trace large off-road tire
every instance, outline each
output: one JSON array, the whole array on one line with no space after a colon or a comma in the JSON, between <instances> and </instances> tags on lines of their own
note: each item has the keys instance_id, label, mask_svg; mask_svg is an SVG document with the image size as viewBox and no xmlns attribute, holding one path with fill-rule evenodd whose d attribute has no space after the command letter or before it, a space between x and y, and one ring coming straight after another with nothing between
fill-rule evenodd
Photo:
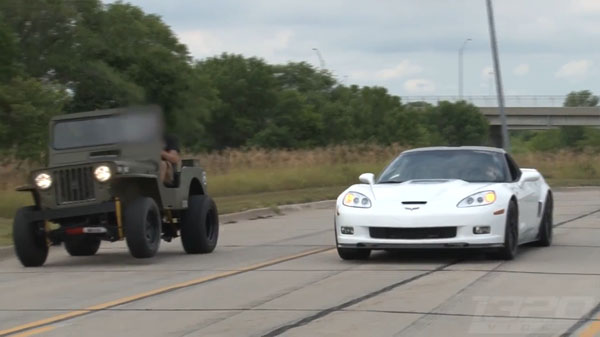
<instances>
[{"instance_id":1,"label":"large off-road tire","mask_svg":"<svg viewBox=\"0 0 600 337\"><path fill-rule=\"evenodd\" d=\"M188 201L188 209L182 214L181 225L181 242L186 253L191 254L196 254L209 253L213 251L217 244L219 232L219 223L217 207L212 199L206 195L191 195Z\"/></svg>"},{"instance_id":2,"label":"large off-road tire","mask_svg":"<svg viewBox=\"0 0 600 337\"><path fill-rule=\"evenodd\" d=\"M16 254L21 263L26 267L34 267L43 265L47 258L49 250L44 229L44 223L41 221L35 222L30 220L30 215L36 208L32 206L24 207L18 210L14 218L13 227L13 241Z\"/></svg>"},{"instance_id":3,"label":"large off-road tire","mask_svg":"<svg viewBox=\"0 0 600 337\"><path fill-rule=\"evenodd\" d=\"M65 239L64 244L66 251L72 256L91 256L96 254L99 249L101 242L99 238L91 236L81 235L75 236L69 236Z\"/></svg>"},{"instance_id":4,"label":"large off-road tire","mask_svg":"<svg viewBox=\"0 0 600 337\"><path fill-rule=\"evenodd\" d=\"M369 258L371 253L371 249L353 248L339 248L338 246L337 251L339 256L344 260L365 260Z\"/></svg>"},{"instance_id":5,"label":"large off-road tire","mask_svg":"<svg viewBox=\"0 0 600 337\"><path fill-rule=\"evenodd\" d=\"M140 197L125 205L123 219L126 242L132 256L136 258L149 258L155 255L160 245L162 222L159 210L154 200L148 197Z\"/></svg>"},{"instance_id":6,"label":"large off-road tire","mask_svg":"<svg viewBox=\"0 0 600 337\"><path fill-rule=\"evenodd\" d=\"M547 195L541 220L539 229L538 240L534 243L538 246L546 247L552 245L553 233L553 199L550 193Z\"/></svg>"},{"instance_id":7,"label":"large off-road tire","mask_svg":"<svg viewBox=\"0 0 600 337\"><path fill-rule=\"evenodd\" d=\"M517 254L518 250L519 230L519 217L517 203L513 200L511 200L508 207L507 212L505 230L505 237L503 247L498 249L498 250L494 255L496 258L504 260L513 260Z\"/></svg>"}]
</instances>

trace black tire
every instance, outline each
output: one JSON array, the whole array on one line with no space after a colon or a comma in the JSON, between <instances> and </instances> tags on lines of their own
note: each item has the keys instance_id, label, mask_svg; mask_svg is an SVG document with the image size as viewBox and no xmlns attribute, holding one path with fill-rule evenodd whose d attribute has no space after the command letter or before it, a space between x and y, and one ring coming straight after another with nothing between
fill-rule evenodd
<instances>
[{"instance_id":1,"label":"black tire","mask_svg":"<svg viewBox=\"0 0 600 337\"><path fill-rule=\"evenodd\" d=\"M344 260L365 260L369 258L371 253L371 249L351 248L339 248L338 246L337 251L339 256Z\"/></svg>"},{"instance_id":2,"label":"black tire","mask_svg":"<svg viewBox=\"0 0 600 337\"><path fill-rule=\"evenodd\" d=\"M125 205L124 214L123 218L125 235L127 245L132 256L136 258L149 258L155 255L160 245L162 223L160 213L154 199L147 197L140 197Z\"/></svg>"},{"instance_id":3,"label":"black tire","mask_svg":"<svg viewBox=\"0 0 600 337\"><path fill-rule=\"evenodd\" d=\"M540 223L538 239L535 245L545 247L552 245L553 235L553 198L549 193L546 198L542 219Z\"/></svg>"},{"instance_id":4,"label":"black tire","mask_svg":"<svg viewBox=\"0 0 600 337\"><path fill-rule=\"evenodd\" d=\"M181 242L186 253L191 254L198 254L211 253L215 248L217 244L219 233L219 221L217 208L215 202L208 195L191 195L188 201L188 209L182 214L181 229Z\"/></svg>"},{"instance_id":5,"label":"black tire","mask_svg":"<svg viewBox=\"0 0 600 337\"><path fill-rule=\"evenodd\" d=\"M72 256L91 256L96 254L99 249L101 242L99 238L91 236L81 235L75 236L70 236L65 239L64 244L66 251Z\"/></svg>"},{"instance_id":6,"label":"black tire","mask_svg":"<svg viewBox=\"0 0 600 337\"><path fill-rule=\"evenodd\" d=\"M504 244L502 248L500 248L494 256L498 258L504 260L513 260L517 254L518 250L518 238L519 234L518 221L519 217L517 204L512 200L511 200L508 207L506 219Z\"/></svg>"},{"instance_id":7,"label":"black tire","mask_svg":"<svg viewBox=\"0 0 600 337\"><path fill-rule=\"evenodd\" d=\"M45 262L47 258L49 250L44 228L44 223L41 221L36 222L30 221L30 215L36 208L32 206L24 207L18 210L14 218L13 227L13 241L16 254L23 266L28 267L33 267L42 266Z\"/></svg>"}]
</instances>

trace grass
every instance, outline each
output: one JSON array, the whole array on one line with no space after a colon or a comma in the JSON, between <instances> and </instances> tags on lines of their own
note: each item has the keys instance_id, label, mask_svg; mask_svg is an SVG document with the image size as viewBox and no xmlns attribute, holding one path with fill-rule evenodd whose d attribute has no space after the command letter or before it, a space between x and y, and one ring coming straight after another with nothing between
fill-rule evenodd
<instances>
[{"instance_id":1,"label":"grass","mask_svg":"<svg viewBox=\"0 0 600 337\"><path fill-rule=\"evenodd\" d=\"M0 218L0 246L9 245L12 243L12 220L3 218Z\"/></svg>"},{"instance_id":2,"label":"grass","mask_svg":"<svg viewBox=\"0 0 600 337\"><path fill-rule=\"evenodd\" d=\"M230 150L220 152L193 155L207 171L208 177L209 194L215 197L220 213L227 213L262 207L274 207L278 205L333 199L347 186L356 182L359 174L366 172L377 173L404 148L397 146L388 146L363 145L359 146L335 146L310 150ZM600 185L600 157L594 153L558 151L547 153L518 153L514 156L521 167L535 167L541 172L552 186L569 186ZM3 167L0 171L0 244L10 242L10 220L17 208L31 203L30 196L26 193L13 192L14 187L23 183L23 175L27 168Z\"/></svg>"},{"instance_id":3,"label":"grass","mask_svg":"<svg viewBox=\"0 0 600 337\"><path fill-rule=\"evenodd\" d=\"M250 209L268 207L274 207L282 205L334 199L348 186L334 186L332 187L322 187L294 190L271 192L260 193L248 195L241 195L221 197L216 197L215 201L221 214L236 212Z\"/></svg>"},{"instance_id":4,"label":"grass","mask_svg":"<svg viewBox=\"0 0 600 337\"><path fill-rule=\"evenodd\" d=\"M13 189L0 191L0 218L12 218L17 208L27 205L29 205L32 203L32 199L30 193L21 192L17 192Z\"/></svg>"}]
</instances>

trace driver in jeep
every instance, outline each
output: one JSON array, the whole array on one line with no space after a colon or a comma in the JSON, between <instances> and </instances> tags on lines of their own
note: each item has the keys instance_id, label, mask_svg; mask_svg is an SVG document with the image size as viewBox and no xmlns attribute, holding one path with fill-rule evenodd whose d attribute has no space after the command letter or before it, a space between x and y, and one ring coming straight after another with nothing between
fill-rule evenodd
<instances>
[{"instance_id":1,"label":"driver in jeep","mask_svg":"<svg viewBox=\"0 0 600 337\"><path fill-rule=\"evenodd\" d=\"M165 134L164 139L164 146L161 152L160 175L160 180L165 184L169 185L173 184L174 180L174 175L180 165L181 160L180 155L180 151L178 142L177 138L172 135Z\"/></svg>"}]
</instances>

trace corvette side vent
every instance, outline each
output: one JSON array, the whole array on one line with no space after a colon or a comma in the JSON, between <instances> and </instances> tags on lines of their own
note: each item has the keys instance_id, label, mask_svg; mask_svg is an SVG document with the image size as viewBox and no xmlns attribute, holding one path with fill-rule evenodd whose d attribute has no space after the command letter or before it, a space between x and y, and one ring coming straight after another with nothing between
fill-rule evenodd
<instances>
[{"instance_id":1,"label":"corvette side vent","mask_svg":"<svg viewBox=\"0 0 600 337\"><path fill-rule=\"evenodd\" d=\"M405 205L424 205L428 203L425 201L403 201L402 204Z\"/></svg>"}]
</instances>

